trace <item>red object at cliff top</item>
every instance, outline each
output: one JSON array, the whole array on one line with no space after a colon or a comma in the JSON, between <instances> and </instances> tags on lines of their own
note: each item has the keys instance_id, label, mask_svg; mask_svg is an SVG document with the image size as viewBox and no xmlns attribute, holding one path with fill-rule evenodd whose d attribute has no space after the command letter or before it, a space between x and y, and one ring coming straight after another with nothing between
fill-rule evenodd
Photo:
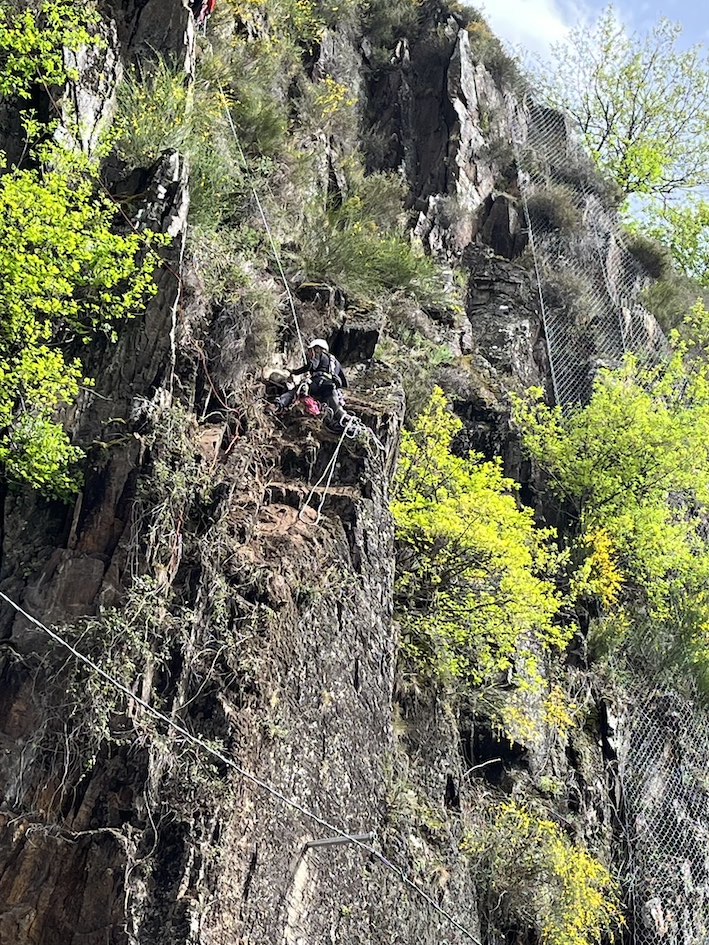
<instances>
[{"instance_id":1,"label":"red object at cliff top","mask_svg":"<svg viewBox=\"0 0 709 945\"><path fill-rule=\"evenodd\" d=\"M198 15L197 16L196 21L197 25L202 25L214 11L216 7L217 0L205 0L202 4Z\"/></svg>"}]
</instances>

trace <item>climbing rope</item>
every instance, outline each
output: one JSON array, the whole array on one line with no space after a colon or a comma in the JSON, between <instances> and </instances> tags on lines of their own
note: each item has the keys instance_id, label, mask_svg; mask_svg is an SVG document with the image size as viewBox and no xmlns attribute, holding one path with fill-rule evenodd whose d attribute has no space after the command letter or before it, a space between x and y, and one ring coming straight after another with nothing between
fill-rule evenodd
<instances>
[{"instance_id":1,"label":"climbing rope","mask_svg":"<svg viewBox=\"0 0 709 945\"><path fill-rule=\"evenodd\" d=\"M263 206L249 171L248 162L242 147L236 130L222 85L218 83L219 90L223 101L225 113L234 138L235 143L246 174L249 178L249 185L260 214L279 272L289 303L304 363L306 359L306 351L293 297L275 240Z\"/></svg>"},{"instance_id":2,"label":"climbing rope","mask_svg":"<svg viewBox=\"0 0 709 945\"><path fill-rule=\"evenodd\" d=\"M319 524L323 507L333 478L340 450L346 439L354 440L365 435L368 442L372 440L381 451L385 453L385 448L381 441L372 430L365 425L358 417L350 414L343 426L342 432L332 456L319 479L312 487L298 516L300 521L307 521L303 516L320 484L327 476L327 481L323 490L322 496L316 512L315 520L309 524Z\"/></svg>"},{"instance_id":3,"label":"climbing rope","mask_svg":"<svg viewBox=\"0 0 709 945\"><path fill-rule=\"evenodd\" d=\"M355 417L350 417L344 427L332 456L319 479L311 488L303 506L298 515L299 521L307 521L303 516L320 483L327 477L327 481L319 504L316 513L315 521L310 524L319 524L321 518L321 514L334 474L340 450L345 439L352 438L356 435L349 432L352 426L359 421Z\"/></svg>"},{"instance_id":4,"label":"climbing rope","mask_svg":"<svg viewBox=\"0 0 709 945\"><path fill-rule=\"evenodd\" d=\"M272 797L329 832L344 839L373 857L387 869L393 872L405 886L409 888L455 928L474 945L483 945L478 939L435 901L424 889L415 882L400 868L373 846L321 817L277 789L273 784L258 777L239 765L236 761L155 708L63 638L56 630L49 628L0 591L0 597L17 612L54 641L67 650L77 659L89 667L105 681L189 743L217 759L248 781Z\"/></svg>"}]
</instances>

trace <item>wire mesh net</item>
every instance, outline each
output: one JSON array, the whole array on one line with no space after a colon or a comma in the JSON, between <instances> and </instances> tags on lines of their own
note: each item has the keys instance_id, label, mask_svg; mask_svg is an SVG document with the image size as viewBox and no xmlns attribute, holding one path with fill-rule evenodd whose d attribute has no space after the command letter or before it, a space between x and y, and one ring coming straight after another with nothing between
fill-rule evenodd
<instances>
[{"instance_id":1,"label":"wire mesh net","mask_svg":"<svg viewBox=\"0 0 709 945\"><path fill-rule=\"evenodd\" d=\"M555 400L564 409L588 402L596 373L603 367L616 368L629 353L647 368L657 367L668 354L668 343L653 316L638 301L645 276L627 246L603 183L564 114L529 102L508 98L509 123L519 172L519 184L537 278ZM627 851L621 871L629 902L629 945L708 945L709 933L709 716L697 694L687 690L687 673L680 680L669 677L658 662L648 661L638 680L621 727L619 742L624 746L618 768L623 793Z\"/></svg>"},{"instance_id":2,"label":"wire mesh net","mask_svg":"<svg viewBox=\"0 0 709 945\"><path fill-rule=\"evenodd\" d=\"M525 212L531 248L539 285L541 309L547 341L555 400L564 408L588 401L597 371L604 367L617 368L627 354L633 354L648 367L655 367L667 352L667 342L655 319L637 300L643 280L643 272L624 242L606 186L562 113L527 101L521 105L511 96L508 100L508 114L519 172L519 185Z\"/></svg>"},{"instance_id":3,"label":"wire mesh net","mask_svg":"<svg viewBox=\"0 0 709 945\"><path fill-rule=\"evenodd\" d=\"M660 685L649 692L638 686L623 728L624 755L619 759L619 769L624 791L629 852L627 873L625 879L631 916L630 928L632 945L705 945L709 940L709 769L709 717L696 698L683 695L675 688Z\"/></svg>"}]
</instances>

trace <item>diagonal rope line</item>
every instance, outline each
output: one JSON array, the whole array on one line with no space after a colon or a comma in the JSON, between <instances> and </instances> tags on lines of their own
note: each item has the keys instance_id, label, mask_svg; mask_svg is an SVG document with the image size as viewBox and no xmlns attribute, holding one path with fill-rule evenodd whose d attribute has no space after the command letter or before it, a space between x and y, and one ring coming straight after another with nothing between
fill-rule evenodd
<instances>
[{"instance_id":1,"label":"diagonal rope line","mask_svg":"<svg viewBox=\"0 0 709 945\"><path fill-rule=\"evenodd\" d=\"M483 945L475 936L444 909L419 885L408 877L406 873L375 848L328 821L281 792L275 786L246 770L231 758L152 706L76 648L56 631L48 627L30 614L0 590L0 597L17 612L99 675L107 682L187 741L216 758L248 781L274 798L335 835L344 839L371 855L386 868L396 874L402 883L410 889L463 935L468 940L476 945Z\"/></svg>"},{"instance_id":2,"label":"diagonal rope line","mask_svg":"<svg viewBox=\"0 0 709 945\"><path fill-rule=\"evenodd\" d=\"M280 253L277 247L263 206L249 170L248 162L239 139L222 85L218 82L218 86L222 99L225 113L246 173L249 178L249 185L258 208L288 299L293 318L298 340L304 361L306 360L306 352L293 297L282 263Z\"/></svg>"}]
</instances>

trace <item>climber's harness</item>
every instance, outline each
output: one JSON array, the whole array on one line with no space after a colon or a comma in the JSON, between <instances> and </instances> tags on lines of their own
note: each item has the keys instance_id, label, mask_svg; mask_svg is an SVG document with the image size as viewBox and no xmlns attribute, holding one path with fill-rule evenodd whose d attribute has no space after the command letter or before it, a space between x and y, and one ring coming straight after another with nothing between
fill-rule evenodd
<instances>
[{"instance_id":1,"label":"climber's harness","mask_svg":"<svg viewBox=\"0 0 709 945\"><path fill-rule=\"evenodd\" d=\"M340 379L332 370L332 366L333 359L330 354L320 356L318 364L318 369L312 372L312 380L316 385L327 384L332 384L335 388L339 388L343 385ZM327 366L328 370L321 370L320 366L322 363L323 357L327 357Z\"/></svg>"}]
</instances>

